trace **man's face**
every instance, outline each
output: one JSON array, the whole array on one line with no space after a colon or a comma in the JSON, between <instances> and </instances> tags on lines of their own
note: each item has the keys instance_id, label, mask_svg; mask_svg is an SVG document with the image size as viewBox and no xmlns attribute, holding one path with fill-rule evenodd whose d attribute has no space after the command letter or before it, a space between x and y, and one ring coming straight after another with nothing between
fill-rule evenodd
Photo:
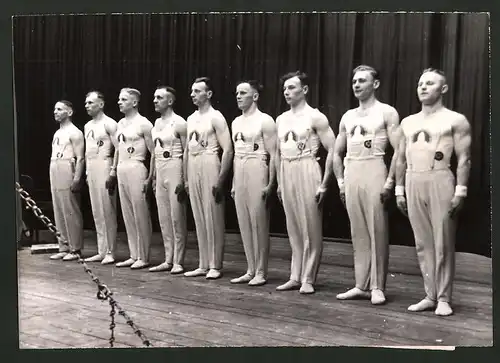
<instances>
[{"instance_id":1,"label":"man's face","mask_svg":"<svg viewBox=\"0 0 500 363\"><path fill-rule=\"evenodd\" d=\"M283 89L284 96L287 103L292 106L299 103L300 101L304 99L308 91L308 86L302 86L300 79L296 75L295 77L290 78L284 82Z\"/></svg>"},{"instance_id":2,"label":"man's face","mask_svg":"<svg viewBox=\"0 0 500 363\"><path fill-rule=\"evenodd\" d=\"M207 86L206 86L205 82L197 82L192 85L192 89L191 96L193 103L194 104L198 106L205 104L211 97L212 95L212 91L207 90Z\"/></svg>"},{"instance_id":3,"label":"man's face","mask_svg":"<svg viewBox=\"0 0 500 363\"><path fill-rule=\"evenodd\" d=\"M102 110L104 106L104 102L100 99L98 98L97 94L96 94L92 92L86 97L85 102L85 108L89 116L94 117Z\"/></svg>"},{"instance_id":4,"label":"man's face","mask_svg":"<svg viewBox=\"0 0 500 363\"><path fill-rule=\"evenodd\" d=\"M236 97L238 108L243 111L249 109L252 104L257 101L258 97L258 92L247 83L242 83L237 86L236 91Z\"/></svg>"},{"instance_id":5,"label":"man's face","mask_svg":"<svg viewBox=\"0 0 500 363\"><path fill-rule=\"evenodd\" d=\"M422 75L419 80L417 90L417 94L419 99L422 104L431 105L437 102L447 90L447 86L444 82L444 78L439 74L431 71L432 72L427 72Z\"/></svg>"},{"instance_id":6,"label":"man's face","mask_svg":"<svg viewBox=\"0 0 500 363\"><path fill-rule=\"evenodd\" d=\"M59 123L64 121L68 119L72 114L72 112L71 108L60 102L57 102L54 107L54 117L55 121Z\"/></svg>"},{"instance_id":7,"label":"man's face","mask_svg":"<svg viewBox=\"0 0 500 363\"><path fill-rule=\"evenodd\" d=\"M123 92L120 92L119 97L118 104L120 112L121 112L125 114L136 107L137 103L137 102L136 98L132 95L125 91L121 91Z\"/></svg>"},{"instance_id":8,"label":"man's face","mask_svg":"<svg viewBox=\"0 0 500 363\"><path fill-rule=\"evenodd\" d=\"M357 71L354 75L352 81L352 86L353 92L355 96L358 100L365 100L372 96L379 85L379 80L374 80L373 75L369 72L371 71L363 70L361 71Z\"/></svg>"},{"instance_id":9,"label":"man's face","mask_svg":"<svg viewBox=\"0 0 500 363\"><path fill-rule=\"evenodd\" d=\"M154 98L153 101L155 109L155 111L161 113L168 109L172 104L172 98L170 94L168 93L166 89L162 88L163 89L157 89L154 94Z\"/></svg>"}]
</instances>

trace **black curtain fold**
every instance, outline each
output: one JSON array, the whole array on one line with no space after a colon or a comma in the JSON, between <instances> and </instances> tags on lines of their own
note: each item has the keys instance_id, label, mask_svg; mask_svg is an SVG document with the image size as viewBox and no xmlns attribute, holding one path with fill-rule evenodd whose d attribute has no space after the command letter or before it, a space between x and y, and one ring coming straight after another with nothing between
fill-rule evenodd
<instances>
[{"instance_id":1,"label":"black curtain fold","mask_svg":"<svg viewBox=\"0 0 500 363\"><path fill-rule=\"evenodd\" d=\"M192 82L196 77L207 76L212 79L214 90L214 106L221 111L229 123L239 114L234 97L237 81L256 77L265 87L260 100L260 109L274 117L287 109L282 94L280 76L287 72L301 69L310 76L310 104L324 112L336 134L342 113L356 105L351 89L352 68L360 64L370 64L380 70L381 86L378 92L379 99L394 106L402 118L418 111L420 106L416 94L417 81L422 69L432 66L442 68L446 73L450 90L444 99L447 106L466 115L472 126L472 165L468 200L460 218L457 245L458 250L490 255L489 176L489 18L487 14L461 13L277 13L199 14L56 15L13 17L19 171L34 176L37 185L50 197L48 171L51 137L56 128L52 113L54 102L65 97L75 104L74 123L82 129L87 119L84 107L84 96L90 89L99 89L106 97L106 113L117 120L121 117L116 104L120 88L128 86L138 88L142 94L140 112L153 122L157 118L152 103L152 96L157 84L171 85L178 91L175 111L185 118L194 111L189 95ZM349 221L333 182L324 213L324 236L350 238ZM414 241L408 220L400 214L392 203L390 210L391 243L412 245ZM272 231L286 233L285 220L281 205L276 200L272 214ZM226 225L228 229L238 230L234 207L229 199ZM84 195L83 207L90 211L88 195ZM94 224L88 211L85 216L87 226Z\"/></svg>"}]
</instances>

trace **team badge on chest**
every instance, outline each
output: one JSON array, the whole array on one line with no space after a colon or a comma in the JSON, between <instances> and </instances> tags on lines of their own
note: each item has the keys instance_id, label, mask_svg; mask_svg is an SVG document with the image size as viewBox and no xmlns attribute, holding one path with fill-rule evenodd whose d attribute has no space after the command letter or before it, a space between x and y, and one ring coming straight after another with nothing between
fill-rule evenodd
<instances>
[{"instance_id":1,"label":"team badge on chest","mask_svg":"<svg viewBox=\"0 0 500 363\"><path fill-rule=\"evenodd\" d=\"M364 143L364 147L369 149L370 148L372 147L372 140L365 140Z\"/></svg>"},{"instance_id":2,"label":"team badge on chest","mask_svg":"<svg viewBox=\"0 0 500 363\"><path fill-rule=\"evenodd\" d=\"M135 148L131 146L132 147L128 147L127 150L127 152L130 154L134 153L135 149Z\"/></svg>"},{"instance_id":3,"label":"team badge on chest","mask_svg":"<svg viewBox=\"0 0 500 363\"><path fill-rule=\"evenodd\" d=\"M170 156L170 152L168 151L164 151L163 154L164 159L165 158L169 158Z\"/></svg>"}]
</instances>

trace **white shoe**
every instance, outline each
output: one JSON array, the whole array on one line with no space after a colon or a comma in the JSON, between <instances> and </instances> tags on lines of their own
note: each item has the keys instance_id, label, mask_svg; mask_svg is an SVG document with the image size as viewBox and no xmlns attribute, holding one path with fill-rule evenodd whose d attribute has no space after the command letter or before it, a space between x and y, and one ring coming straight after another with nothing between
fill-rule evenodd
<instances>
[{"instance_id":1,"label":"white shoe","mask_svg":"<svg viewBox=\"0 0 500 363\"><path fill-rule=\"evenodd\" d=\"M64 261L73 261L78 259L80 257L75 253L69 253L61 259Z\"/></svg>"},{"instance_id":2,"label":"white shoe","mask_svg":"<svg viewBox=\"0 0 500 363\"><path fill-rule=\"evenodd\" d=\"M150 272L158 272L167 271L171 269L172 265L172 264L165 262L157 266L155 266L149 269Z\"/></svg>"},{"instance_id":3,"label":"white shoe","mask_svg":"<svg viewBox=\"0 0 500 363\"><path fill-rule=\"evenodd\" d=\"M222 273L217 269L210 269L208 273L206 275L206 279L217 279L221 277L222 275Z\"/></svg>"},{"instance_id":4,"label":"white shoe","mask_svg":"<svg viewBox=\"0 0 500 363\"><path fill-rule=\"evenodd\" d=\"M101 262L101 264L105 265L114 263L115 261L114 257L110 254L107 254Z\"/></svg>"},{"instance_id":5,"label":"white shoe","mask_svg":"<svg viewBox=\"0 0 500 363\"><path fill-rule=\"evenodd\" d=\"M131 265L131 269L141 269L146 267L149 266L149 263L141 260L138 260Z\"/></svg>"},{"instance_id":6,"label":"white shoe","mask_svg":"<svg viewBox=\"0 0 500 363\"><path fill-rule=\"evenodd\" d=\"M191 277L206 276L207 274L207 269L206 269L199 268L194 270L186 272L184 274L185 277Z\"/></svg>"},{"instance_id":7,"label":"white shoe","mask_svg":"<svg viewBox=\"0 0 500 363\"><path fill-rule=\"evenodd\" d=\"M85 259L84 261L87 262L100 262L104 259L103 258L101 255L97 254L93 256Z\"/></svg>"},{"instance_id":8,"label":"white shoe","mask_svg":"<svg viewBox=\"0 0 500 363\"><path fill-rule=\"evenodd\" d=\"M180 274L184 272L184 270L183 266L178 264L174 264L170 272L172 274Z\"/></svg>"},{"instance_id":9,"label":"white shoe","mask_svg":"<svg viewBox=\"0 0 500 363\"><path fill-rule=\"evenodd\" d=\"M253 276L252 274L248 273L245 274L241 276L230 280L231 283L235 284L244 283L248 283L252 280Z\"/></svg>"},{"instance_id":10,"label":"white shoe","mask_svg":"<svg viewBox=\"0 0 500 363\"><path fill-rule=\"evenodd\" d=\"M62 259L69 253L67 252L60 252L58 253L57 253L51 256L50 257L51 260L57 260Z\"/></svg>"},{"instance_id":11,"label":"white shoe","mask_svg":"<svg viewBox=\"0 0 500 363\"><path fill-rule=\"evenodd\" d=\"M136 261L135 259L129 258L128 260L120 262L116 264L116 267L129 267L133 265Z\"/></svg>"}]
</instances>

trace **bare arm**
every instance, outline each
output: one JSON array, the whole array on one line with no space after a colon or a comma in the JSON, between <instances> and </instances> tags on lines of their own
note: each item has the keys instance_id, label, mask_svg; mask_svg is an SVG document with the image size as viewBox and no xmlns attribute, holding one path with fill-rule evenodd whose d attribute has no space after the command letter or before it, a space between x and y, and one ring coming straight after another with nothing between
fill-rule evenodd
<instances>
[{"instance_id":1,"label":"bare arm","mask_svg":"<svg viewBox=\"0 0 500 363\"><path fill-rule=\"evenodd\" d=\"M281 177L281 156L280 141L278 135L276 135L275 150L275 160L276 176L278 188L280 187ZM278 131L279 127L278 128L280 121L280 116L278 116L276 120L276 131Z\"/></svg>"},{"instance_id":2,"label":"bare arm","mask_svg":"<svg viewBox=\"0 0 500 363\"><path fill-rule=\"evenodd\" d=\"M220 115L212 120L213 125L217 139L223 151L220 172L218 181L217 186L221 188L225 181L230 171L234 153L233 146L230 135L226 120L222 115Z\"/></svg>"},{"instance_id":3,"label":"bare arm","mask_svg":"<svg viewBox=\"0 0 500 363\"><path fill-rule=\"evenodd\" d=\"M270 188L274 185L276 176L276 165L275 161L276 157L277 138L276 125L271 117L267 118L262 122L262 129L264 145L268 153L270 158L269 163L269 182L267 188L271 189Z\"/></svg>"},{"instance_id":4,"label":"bare arm","mask_svg":"<svg viewBox=\"0 0 500 363\"><path fill-rule=\"evenodd\" d=\"M344 169L343 160L344 154L346 150L347 144L347 138L344 117L342 117L339 126L339 133L336 140L334 149L333 158L333 167L335 176L338 181L339 185L343 182L344 176Z\"/></svg>"},{"instance_id":5,"label":"bare arm","mask_svg":"<svg viewBox=\"0 0 500 363\"><path fill-rule=\"evenodd\" d=\"M457 159L457 185L460 186L467 187L470 173L471 163L470 158L471 136L471 129L468 120L462 115L456 122L453 128L453 133L454 149Z\"/></svg>"},{"instance_id":6,"label":"bare arm","mask_svg":"<svg viewBox=\"0 0 500 363\"><path fill-rule=\"evenodd\" d=\"M399 141L399 145L397 147L395 151L395 155L397 155L396 160L395 174L396 180L396 196L400 195L404 195L405 175L407 167L406 152L406 138L404 134L402 126L397 129L397 137ZM402 192L398 192L398 189L402 189L403 187Z\"/></svg>"},{"instance_id":7,"label":"bare arm","mask_svg":"<svg viewBox=\"0 0 500 363\"><path fill-rule=\"evenodd\" d=\"M79 183L83 175L85 167L85 146L84 137L82 132L78 130L78 132L74 132L71 136L70 140L73 148L76 159L76 164L74 176L73 181L75 183Z\"/></svg>"},{"instance_id":8,"label":"bare arm","mask_svg":"<svg viewBox=\"0 0 500 363\"><path fill-rule=\"evenodd\" d=\"M313 126L317 133L323 146L328 152L325 164L325 171L323 179L321 186L321 189L327 189L331 177L333 173L333 153L335 142L335 135L329 124L328 120L324 114L319 114L321 115L313 119Z\"/></svg>"},{"instance_id":9,"label":"bare arm","mask_svg":"<svg viewBox=\"0 0 500 363\"><path fill-rule=\"evenodd\" d=\"M113 161L110 173L110 176L116 176L116 168L118 160L117 153L118 151L116 135L117 131L117 122L110 118L110 119L105 122L104 126L107 133L108 134L113 145L114 152L113 153Z\"/></svg>"},{"instance_id":10,"label":"bare arm","mask_svg":"<svg viewBox=\"0 0 500 363\"><path fill-rule=\"evenodd\" d=\"M391 160L390 166L385 187L388 189L392 189L394 182L396 167L397 160L398 156L397 152L399 140L398 139L399 115L395 109L391 107L389 111L385 115L385 120L388 137L390 143L394 150L393 156Z\"/></svg>"},{"instance_id":11,"label":"bare arm","mask_svg":"<svg viewBox=\"0 0 500 363\"><path fill-rule=\"evenodd\" d=\"M147 148L151 155L151 159L154 159L154 144L152 138L151 129L152 131L153 126L151 122L145 122L141 123L141 132L144 138ZM150 171L147 180L148 181L152 180L151 179L152 175L151 169Z\"/></svg>"},{"instance_id":12,"label":"bare arm","mask_svg":"<svg viewBox=\"0 0 500 363\"><path fill-rule=\"evenodd\" d=\"M176 131L180 137L181 147L184 151L186 149L187 129L187 124L184 120L181 122L176 123ZM183 176L182 180L186 180L185 175L186 177L186 171L185 164L183 161L183 169L182 167ZM184 182L185 181L181 182L184 183Z\"/></svg>"}]
</instances>

